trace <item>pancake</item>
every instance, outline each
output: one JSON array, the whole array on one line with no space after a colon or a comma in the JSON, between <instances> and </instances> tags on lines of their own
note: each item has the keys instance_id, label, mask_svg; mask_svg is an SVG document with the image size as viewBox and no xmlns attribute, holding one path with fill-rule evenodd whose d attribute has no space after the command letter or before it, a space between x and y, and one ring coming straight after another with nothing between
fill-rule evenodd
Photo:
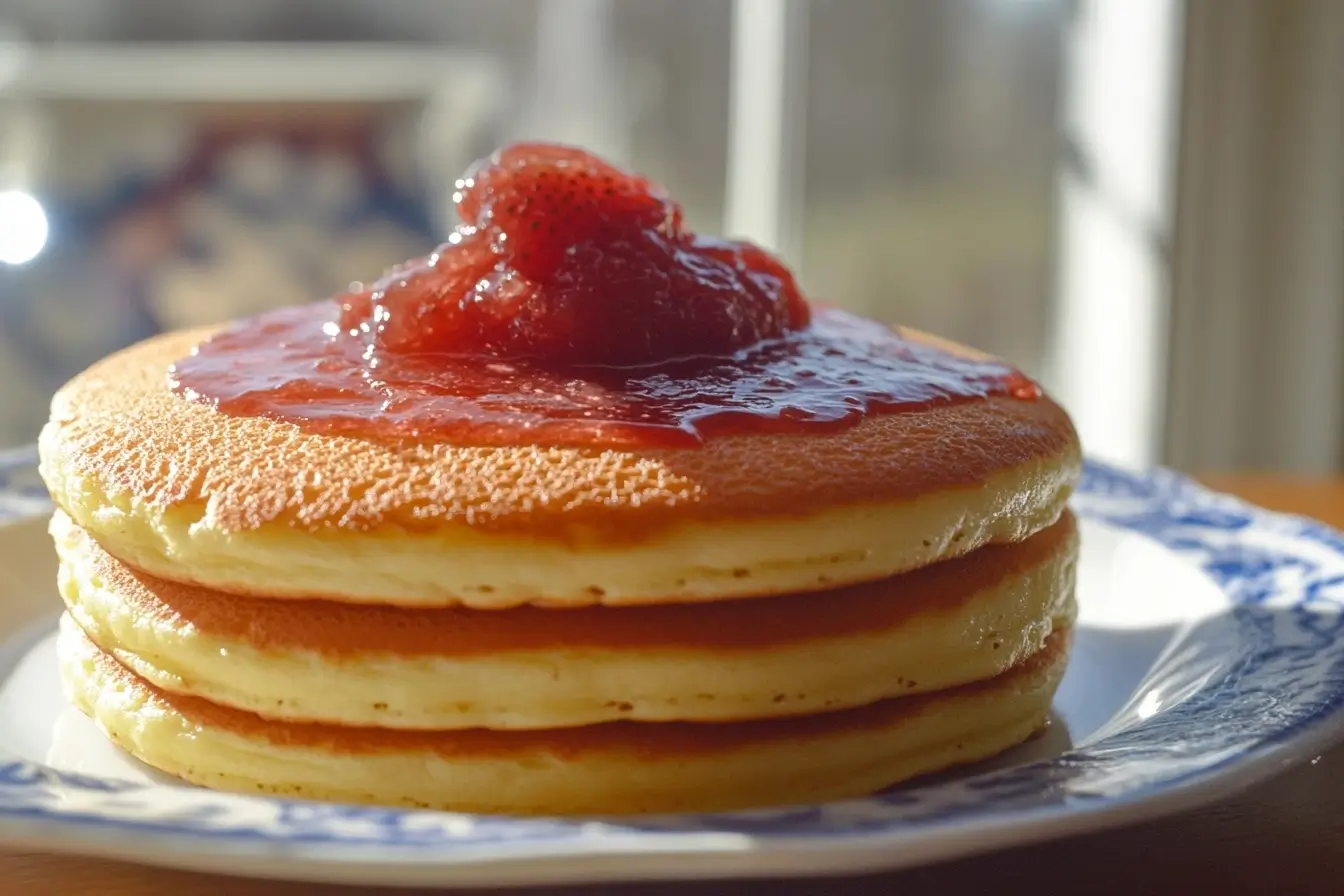
<instances>
[{"instance_id":1,"label":"pancake","mask_svg":"<svg viewBox=\"0 0 1344 896\"><path fill-rule=\"evenodd\" d=\"M155 338L97 363L58 392L41 441L41 471L56 502L114 556L159 577L243 595L494 609L529 603L558 606L700 601L808 591L888 577L969 552L985 544L1021 541L1058 520L1081 468L1077 438L1067 415L1053 401L992 397L867 418L851 429L827 434L724 436L695 449L608 450L521 445L505 448L470 447L439 442L395 443L322 435L262 417L230 417L169 392L166 370L210 332L194 330Z\"/></svg>"},{"instance_id":2,"label":"pancake","mask_svg":"<svg viewBox=\"0 0 1344 896\"><path fill-rule=\"evenodd\" d=\"M826 592L687 606L414 610L324 602L243 598L165 581L136 571L110 556L60 512L51 526L62 562L60 584L71 615L97 644L156 686L273 718L399 728L557 728L615 720L728 720L808 713L857 706L889 697L937 690L996 676L1040 649L1049 634L1072 623L1076 525L1071 515L1022 543L987 547L968 556L887 579Z\"/></svg>"},{"instance_id":3,"label":"pancake","mask_svg":"<svg viewBox=\"0 0 1344 896\"><path fill-rule=\"evenodd\" d=\"M1024 740L1046 725L1050 702L1064 672L1069 633L1054 633L1042 650L995 679L935 694L889 700L858 709L794 718L722 724L621 722L549 731L410 732L273 722L197 698L166 694L99 650L65 617L59 649L67 694L119 745L148 764L186 780L219 789L341 801L506 814L576 814L706 811L816 802L862 796L908 778L988 757Z\"/></svg>"}]
</instances>

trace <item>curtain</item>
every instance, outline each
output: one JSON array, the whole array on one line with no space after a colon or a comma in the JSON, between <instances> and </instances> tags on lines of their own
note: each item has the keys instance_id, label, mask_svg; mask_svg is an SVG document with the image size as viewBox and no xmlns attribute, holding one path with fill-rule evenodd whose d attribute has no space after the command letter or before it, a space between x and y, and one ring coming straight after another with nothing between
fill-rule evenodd
<instances>
[{"instance_id":1,"label":"curtain","mask_svg":"<svg viewBox=\"0 0 1344 896\"><path fill-rule=\"evenodd\" d=\"M1331 0L1189 0L1186 11L1183 89L1171 264L1171 312L1163 460L1186 470L1270 469L1304 473L1330 472L1344 464L1344 3Z\"/></svg>"}]
</instances>

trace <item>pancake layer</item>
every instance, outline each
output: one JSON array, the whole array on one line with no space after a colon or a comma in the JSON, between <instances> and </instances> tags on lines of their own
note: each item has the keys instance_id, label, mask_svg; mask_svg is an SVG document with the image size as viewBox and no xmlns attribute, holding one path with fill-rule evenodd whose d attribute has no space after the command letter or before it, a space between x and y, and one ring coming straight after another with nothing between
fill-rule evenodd
<instances>
[{"instance_id":1,"label":"pancake layer","mask_svg":"<svg viewBox=\"0 0 1344 896\"><path fill-rule=\"evenodd\" d=\"M59 511L51 526L62 562L59 586L74 620L106 651L157 687L274 718L396 728L546 728L617 720L729 720L809 713L858 706L893 696L929 692L996 676L1040 649L1051 633L1072 624L1077 534L1072 515L1020 544L986 547L968 556L889 579L818 593L706 604L613 608L478 610L451 608L420 610L334 603L243 598L154 578L117 561Z\"/></svg>"},{"instance_id":2,"label":"pancake layer","mask_svg":"<svg viewBox=\"0 0 1344 896\"><path fill-rule=\"evenodd\" d=\"M423 606L509 607L529 603L565 606L709 600L809 591L887 577L972 551L983 544L1019 541L1055 523L1081 469L1077 437L1065 412L1052 402L995 398L867 418L855 428L832 434L762 435L714 439L699 449L641 451L543 447L481 448L438 443L392 444L316 434L264 418L232 418L170 393L166 370L209 331L161 336L99 362L60 391L41 441L42 472L58 504L115 556L157 576L239 594Z\"/></svg>"},{"instance_id":3,"label":"pancake layer","mask_svg":"<svg viewBox=\"0 0 1344 896\"><path fill-rule=\"evenodd\" d=\"M857 709L794 718L734 723L613 723L561 730L416 732L277 722L158 689L97 648L68 617L63 618L60 648L63 678L69 695L118 744L152 766L201 785L247 793L264 792L320 799L509 814L574 814L706 811L831 800L868 794L907 778L993 755L1029 737L1046 723L1050 702L1066 667L1068 632L1055 632L1040 651L997 678L940 693L888 700Z\"/></svg>"}]
</instances>

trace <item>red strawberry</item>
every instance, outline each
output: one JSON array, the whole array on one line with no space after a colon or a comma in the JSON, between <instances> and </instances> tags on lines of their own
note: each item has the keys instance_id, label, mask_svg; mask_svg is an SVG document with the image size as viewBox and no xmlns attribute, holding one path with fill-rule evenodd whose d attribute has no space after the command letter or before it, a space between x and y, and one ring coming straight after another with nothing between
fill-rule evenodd
<instances>
[{"instance_id":1,"label":"red strawberry","mask_svg":"<svg viewBox=\"0 0 1344 896\"><path fill-rule=\"evenodd\" d=\"M464 226L424 264L393 272L364 299L349 302L343 324L363 315L372 317L374 346L404 352L471 352L510 357L534 357L561 364L640 364L695 354L725 354L807 324L809 310L787 268L763 249L744 243L702 239L683 231L681 207L643 177L626 173L584 151L546 144L519 144L476 164L458 181L455 199Z\"/></svg>"}]
</instances>

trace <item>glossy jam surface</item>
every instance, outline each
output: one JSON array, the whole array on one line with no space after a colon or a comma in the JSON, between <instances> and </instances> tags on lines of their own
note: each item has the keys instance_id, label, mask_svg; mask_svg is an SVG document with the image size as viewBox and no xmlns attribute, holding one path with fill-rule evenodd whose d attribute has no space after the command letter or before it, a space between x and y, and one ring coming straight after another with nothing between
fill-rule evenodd
<instances>
[{"instance_id":1,"label":"glossy jam surface","mask_svg":"<svg viewBox=\"0 0 1344 896\"><path fill-rule=\"evenodd\" d=\"M1002 362L953 354L841 311L812 309L781 262L751 244L705 239L684 229L680 208L647 181L573 149L533 145L508 148L474 167L459 181L456 199L464 223L435 254L397 269L372 287L331 301L271 312L221 331L172 368L169 382L178 393L227 413L285 420L317 432L376 438L431 438L476 445L557 444L689 447L720 434L841 429L872 413L887 413L994 395L1036 398L1036 384Z\"/></svg>"},{"instance_id":2,"label":"glossy jam surface","mask_svg":"<svg viewBox=\"0 0 1344 896\"><path fill-rule=\"evenodd\" d=\"M881 325L835 310L818 311L807 329L725 356L687 359L639 368L593 367L556 368L542 362L463 355L391 355L369 365L358 340L329 335L336 304L321 303L276 311L221 332L176 366L173 376L178 389L227 413L272 417L327 433L390 438L441 438L465 444L510 445L528 442L630 446L645 444L689 447L718 434L842 428L873 412L912 409L993 394L1035 397L1035 384L996 361L970 361L901 337Z\"/></svg>"},{"instance_id":3,"label":"glossy jam surface","mask_svg":"<svg viewBox=\"0 0 1344 896\"><path fill-rule=\"evenodd\" d=\"M526 357L555 364L635 365L692 355L725 354L806 326L810 311L789 270L777 259L753 244L704 238L684 228L681 207L642 177L626 173L587 153L564 147L529 144L510 147L475 165L457 182L456 204L463 226L433 255L399 267L368 290L346 297L341 326L368 338L372 354L465 353L507 358Z\"/></svg>"}]
</instances>

